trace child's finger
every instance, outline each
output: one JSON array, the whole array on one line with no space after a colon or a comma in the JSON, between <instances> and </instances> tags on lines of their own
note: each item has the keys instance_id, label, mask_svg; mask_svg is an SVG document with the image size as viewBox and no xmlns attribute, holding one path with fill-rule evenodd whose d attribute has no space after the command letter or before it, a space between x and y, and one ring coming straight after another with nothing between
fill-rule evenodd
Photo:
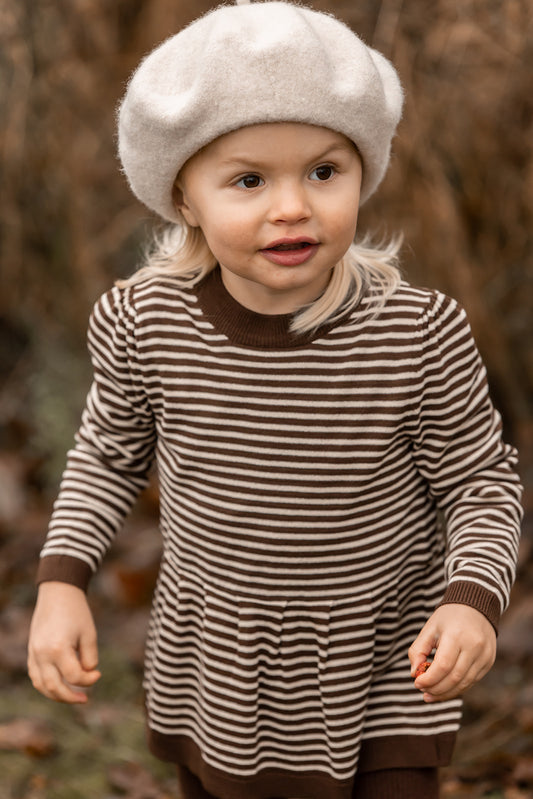
<instances>
[{"instance_id":1,"label":"child's finger","mask_svg":"<svg viewBox=\"0 0 533 799\"><path fill-rule=\"evenodd\" d=\"M73 650L67 650L57 662L57 667L60 674L64 681L74 686L87 687L91 686L100 678L100 673L95 669L85 669L80 661L78 657L78 653Z\"/></svg>"},{"instance_id":2,"label":"child's finger","mask_svg":"<svg viewBox=\"0 0 533 799\"><path fill-rule=\"evenodd\" d=\"M28 661L28 670L33 684L36 689L48 698L67 703L82 703L87 701L87 696L80 688L92 686L101 676L97 670L85 671L82 667L74 650L67 650L64 654L56 660L42 658L38 659L31 652Z\"/></svg>"},{"instance_id":3,"label":"child's finger","mask_svg":"<svg viewBox=\"0 0 533 799\"><path fill-rule=\"evenodd\" d=\"M453 641L446 642L442 641L437 648L433 661L430 668L416 679L414 686L421 690L433 693L444 683L449 682L454 682L457 676L463 677L462 664L460 663L461 651L459 646Z\"/></svg>"},{"instance_id":4,"label":"child's finger","mask_svg":"<svg viewBox=\"0 0 533 799\"><path fill-rule=\"evenodd\" d=\"M461 695L481 679L488 672L492 665L493 659L490 657L472 657L472 653L467 650L462 652L452 672L445 677L440 683L423 689L426 690L429 698L423 697L428 701L441 700L455 698Z\"/></svg>"},{"instance_id":5,"label":"child's finger","mask_svg":"<svg viewBox=\"0 0 533 799\"><path fill-rule=\"evenodd\" d=\"M424 700L428 703L453 699L460 697L480 679L483 675L476 668L472 668L457 682L446 685L438 686L430 691L424 693Z\"/></svg>"},{"instance_id":6,"label":"child's finger","mask_svg":"<svg viewBox=\"0 0 533 799\"><path fill-rule=\"evenodd\" d=\"M433 650L436 644L436 637L435 633L429 624L426 624L417 637L409 649L408 655L411 665L411 676L414 677L418 666L426 660Z\"/></svg>"},{"instance_id":7,"label":"child's finger","mask_svg":"<svg viewBox=\"0 0 533 799\"><path fill-rule=\"evenodd\" d=\"M82 635L79 646L79 659L84 670L91 671L97 669L99 658L98 648L96 634L92 633L86 635Z\"/></svg>"},{"instance_id":8,"label":"child's finger","mask_svg":"<svg viewBox=\"0 0 533 799\"><path fill-rule=\"evenodd\" d=\"M424 697L425 701L441 701L445 699L455 698L464 692L472 683L478 671L466 654L460 652L459 656L451 669L445 673L442 679L432 681L421 685L417 679L414 685L424 692Z\"/></svg>"},{"instance_id":9,"label":"child's finger","mask_svg":"<svg viewBox=\"0 0 533 799\"><path fill-rule=\"evenodd\" d=\"M100 677L100 672L96 669L84 669L73 651L71 654L65 656L63 660L58 665L60 673L64 680L72 685L88 686L93 685Z\"/></svg>"},{"instance_id":10,"label":"child's finger","mask_svg":"<svg viewBox=\"0 0 533 799\"><path fill-rule=\"evenodd\" d=\"M65 683L64 679L57 668L54 664L49 663L41 666L39 677L34 682L34 686L43 694L48 698L61 702L72 704L77 704L84 703L88 700L86 694Z\"/></svg>"}]
</instances>

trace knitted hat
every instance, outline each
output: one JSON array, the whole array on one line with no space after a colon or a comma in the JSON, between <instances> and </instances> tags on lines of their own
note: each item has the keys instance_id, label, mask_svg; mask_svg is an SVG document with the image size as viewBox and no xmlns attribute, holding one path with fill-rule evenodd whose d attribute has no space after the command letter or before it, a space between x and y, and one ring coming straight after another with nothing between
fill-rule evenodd
<instances>
[{"instance_id":1,"label":"knitted hat","mask_svg":"<svg viewBox=\"0 0 533 799\"><path fill-rule=\"evenodd\" d=\"M174 222L178 217L172 202L172 187L178 171L193 154L222 134L253 124L273 122L298 122L326 127L345 135L357 145L363 164L361 203L373 193L384 176L389 161L391 140L401 115L403 95L397 73L386 58L362 42L347 26L330 15L286 2L261 2L245 4L219 6L161 44L143 60L131 79L118 113L119 155L132 190L141 201L163 217Z\"/></svg>"}]
</instances>

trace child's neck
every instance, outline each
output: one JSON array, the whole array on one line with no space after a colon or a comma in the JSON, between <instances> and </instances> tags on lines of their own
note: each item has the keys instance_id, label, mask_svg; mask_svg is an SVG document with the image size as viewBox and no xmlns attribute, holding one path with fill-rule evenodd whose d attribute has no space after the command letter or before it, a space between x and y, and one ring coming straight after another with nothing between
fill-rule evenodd
<instances>
[{"instance_id":1,"label":"child's neck","mask_svg":"<svg viewBox=\"0 0 533 799\"><path fill-rule=\"evenodd\" d=\"M283 315L295 313L318 298L324 291L329 282L330 274L324 275L320 283L296 287L290 291L285 290L279 291L250 280L248 281L235 277L232 272L224 267L221 267L222 281L229 294L242 306L256 313L267 315Z\"/></svg>"}]
</instances>

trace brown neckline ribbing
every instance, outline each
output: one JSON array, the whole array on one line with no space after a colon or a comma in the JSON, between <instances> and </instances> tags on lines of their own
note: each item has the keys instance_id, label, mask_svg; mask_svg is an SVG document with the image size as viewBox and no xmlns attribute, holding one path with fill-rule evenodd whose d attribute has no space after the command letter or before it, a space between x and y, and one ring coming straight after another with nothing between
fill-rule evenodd
<instances>
[{"instance_id":1,"label":"brown neckline ribbing","mask_svg":"<svg viewBox=\"0 0 533 799\"><path fill-rule=\"evenodd\" d=\"M296 348L304 346L326 333L333 327L334 323L325 324L316 329L302 333L294 333L289 329L294 314L269 315L257 313L243 306L229 293L224 285L218 265L196 287L199 304L208 320L218 332L224 334L231 341L236 344L256 348Z\"/></svg>"}]
</instances>

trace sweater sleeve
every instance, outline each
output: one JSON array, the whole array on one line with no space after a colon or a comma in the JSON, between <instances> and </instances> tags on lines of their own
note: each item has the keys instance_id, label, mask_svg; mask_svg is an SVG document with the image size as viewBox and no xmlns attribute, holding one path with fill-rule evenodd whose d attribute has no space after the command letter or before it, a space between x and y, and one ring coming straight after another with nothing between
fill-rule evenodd
<instances>
[{"instance_id":1,"label":"sweater sleeve","mask_svg":"<svg viewBox=\"0 0 533 799\"><path fill-rule=\"evenodd\" d=\"M435 291L430 308L421 320L419 362L415 366L419 375L419 398L417 419L412 432L413 449L418 469L428 482L430 492L443 516L447 537L446 575L448 584L441 604L455 603L467 604L481 611L496 628L501 614L507 605L515 574L521 519L521 487L516 470L517 452L501 440L501 418L490 401L485 371L464 312L454 300Z\"/></svg>"},{"instance_id":2,"label":"sweater sleeve","mask_svg":"<svg viewBox=\"0 0 533 799\"><path fill-rule=\"evenodd\" d=\"M56 580L71 583L85 589L142 488L146 485L154 454L156 437L154 419L144 391L135 350L135 312L129 301L130 291L115 289L106 294L96 303L90 318L88 334L88 345L93 364L94 376L74 448L70 451L52 516L37 575L38 582Z\"/></svg>"}]
</instances>

